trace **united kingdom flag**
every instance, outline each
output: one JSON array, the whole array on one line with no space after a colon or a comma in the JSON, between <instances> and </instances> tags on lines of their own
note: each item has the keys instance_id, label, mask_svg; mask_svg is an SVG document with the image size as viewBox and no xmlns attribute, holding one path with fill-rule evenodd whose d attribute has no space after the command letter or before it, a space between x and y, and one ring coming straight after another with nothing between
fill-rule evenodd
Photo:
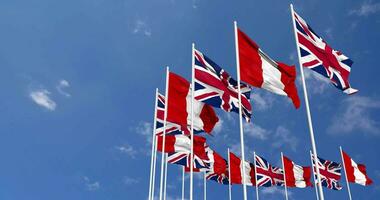
<instances>
[{"instance_id":1,"label":"united kingdom flag","mask_svg":"<svg viewBox=\"0 0 380 200\"><path fill-rule=\"evenodd\" d=\"M176 164L184 166L190 169L191 163L191 156L190 152L184 151L180 151L182 152L168 153L167 163ZM205 161L205 159L198 156L196 155L198 154L194 154L194 156L193 169L197 169L194 171L203 171L209 168L208 162L207 164Z\"/></svg>"},{"instance_id":2,"label":"united kingdom flag","mask_svg":"<svg viewBox=\"0 0 380 200\"><path fill-rule=\"evenodd\" d=\"M349 77L353 61L339 51L332 49L320 36L315 33L311 27L307 24L305 20L301 18L298 14L294 12L294 21L296 29L295 30L301 57L300 61L303 67L307 67L320 74L330 79L333 85L347 94L352 94L357 92L359 90L351 88L349 81Z\"/></svg>"},{"instance_id":3,"label":"united kingdom flag","mask_svg":"<svg viewBox=\"0 0 380 200\"><path fill-rule=\"evenodd\" d=\"M164 128L163 127L164 122L165 104L165 96L159 93L158 92L156 110L157 114L156 121L156 135L158 136L163 135ZM170 135L179 134L184 134L183 130L182 132L181 130L181 126L177 124L169 122L167 122L166 125L166 134L172 134Z\"/></svg>"},{"instance_id":4,"label":"united kingdom flag","mask_svg":"<svg viewBox=\"0 0 380 200\"><path fill-rule=\"evenodd\" d=\"M214 107L220 108L228 112L234 112L239 113L238 88L237 81L232 78L227 72L199 51L196 49L194 53L195 57L195 99L210 105ZM250 94L251 88L247 85L241 83L241 94L242 114L246 121L250 120L252 112L250 101Z\"/></svg>"},{"instance_id":5,"label":"united kingdom flag","mask_svg":"<svg viewBox=\"0 0 380 200\"><path fill-rule=\"evenodd\" d=\"M326 160L319 157L318 158L318 166L321 178L321 185L330 189L337 190L341 190L342 188L338 181L340 180L341 176L341 165L342 164L331 161ZM315 171L315 164L314 155L312 155L313 167ZM316 175L315 179L318 180Z\"/></svg>"},{"instance_id":6,"label":"united kingdom flag","mask_svg":"<svg viewBox=\"0 0 380 200\"><path fill-rule=\"evenodd\" d=\"M284 174L282 169L278 167L273 166L263 158L257 155L255 155L255 162L257 182L257 186L269 187L274 186L283 186L284 184Z\"/></svg>"}]
</instances>

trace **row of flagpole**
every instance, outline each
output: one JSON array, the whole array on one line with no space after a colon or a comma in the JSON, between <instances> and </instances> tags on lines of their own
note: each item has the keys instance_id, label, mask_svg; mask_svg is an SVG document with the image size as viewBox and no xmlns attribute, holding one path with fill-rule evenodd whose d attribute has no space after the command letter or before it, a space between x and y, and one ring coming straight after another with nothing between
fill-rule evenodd
<instances>
[{"instance_id":1,"label":"row of flagpole","mask_svg":"<svg viewBox=\"0 0 380 200\"><path fill-rule=\"evenodd\" d=\"M303 68L300 60L301 56L299 51L298 40L296 33L296 27L294 17L293 5L291 4L290 6L293 24L294 34L295 38L302 83L303 90L310 137L312 149L312 153L314 154L314 162L317 163L318 156L316 144L314 135L313 126L309 103L306 83ZM194 166L193 143L194 139L193 135L194 127L194 70L195 59L194 56L195 46L193 42L192 47L192 69L191 94L192 98L191 103L191 142L190 165L190 188L189 192L190 200L193 200L193 170ZM160 183L159 196L159 200L166 200L166 190L167 168L167 160L166 162L167 155L165 151L166 126L168 101L165 106L164 116L162 150L161 163ZM152 151L150 174L149 196L150 200L154 198L156 162L157 149L156 151L157 142L155 137L156 123L156 110L155 112L153 128ZM235 20L234 22L235 47L237 76L238 94L239 105L241 104L241 86L240 73L239 50L238 43L237 22ZM241 155L243 161L245 161L245 149L242 113L242 107L239 106L239 126L240 133ZM322 189L320 172L319 171L319 167L315 167L315 171L317 179L315 182L317 183L316 192L317 199L324 200L323 189ZM243 178L243 199L247 200L246 173L245 167L242 168ZM168 100L169 67L166 67L166 81L165 96ZM183 168L182 181L182 199L184 199L184 185L185 171ZM231 199L231 180L229 180L229 199ZM350 200L351 200L351 193L347 182L346 180ZM285 190L286 198L288 200L286 182L285 185ZM256 198L259 199L258 191L258 187L256 187ZM204 197L206 200L206 184L204 187ZM155 103L156 105L158 92L156 88L156 99ZM206 183L206 177L204 177L204 183ZM256 166L255 168L255 175L256 173Z\"/></svg>"}]
</instances>

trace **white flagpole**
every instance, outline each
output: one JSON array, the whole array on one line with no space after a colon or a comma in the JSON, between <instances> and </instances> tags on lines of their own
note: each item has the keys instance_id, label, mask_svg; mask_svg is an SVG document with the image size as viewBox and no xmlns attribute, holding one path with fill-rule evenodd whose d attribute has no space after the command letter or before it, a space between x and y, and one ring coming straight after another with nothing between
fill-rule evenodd
<instances>
[{"instance_id":1,"label":"white flagpole","mask_svg":"<svg viewBox=\"0 0 380 200\"><path fill-rule=\"evenodd\" d=\"M256 185L255 183L256 191L256 200L259 200L259 187L257 181L257 177L256 162L256 154L254 151L254 167L255 177L255 181Z\"/></svg>"},{"instance_id":2,"label":"white flagpole","mask_svg":"<svg viewBox=\"0 0 380 200\"><path fill-rule=\"evenodd\" d=\"M310 150L310 156L311 164L313 175L314 186L316 184L318 185L318 183L316 183L314 167L313 164L312 153ZM319 186L316 186L315 187L316 196L317 198L315 199L319 200L318 189L317 187Z\"/></svg>"},{"instance_id":3,"label":"white flagpole","mask_svg":"<svg viewBox=\"0 0 380 200\"><path fill-rule=\"evenodd\" d=\"M154 139L155 145L154 155L153 166L153 172L152 183L152 187L151 200L155 199L154 198L155 188L155 181L156 173L157 153L157 136L155 136L155 141Z\"/></svg>"},{"instance_id":4,"label":"white flagpole","mask_svg":"<svg viewBox=\"0 0 380 200\"><path fill-rule=\"evenodd\" d=\"M242 113L241 98L240 71L240 62L239 57L238 40L237 23L238 22L234 21L235 45L236 60L237 76L238 91L239 109L239 118L240 132L241 152L242 159L245 163L245 156L244 143L243 124ZM247 189L245 181L246 179L245 166L243 166L243 186L244 200L247 200Z\"/></svg>"},{"instance_id":5,"label":"white flagpole","mask_svg":"<svg viewBox=\"0 0 380 200\"><path fill-rule=\"evenodd\" d=\"M166 131L167 110L169 102L168 99L169 99L168 96L169 78L169 67L167 67L166 70L166 78L165 97L166 99L165 104L164 115L163 134L162 150L161 161L161 168L160 183L160 187L159 200L162 200L163 198L163 188L164 174L165 156L166 156L165 149Z\"/></svg>"},{"instance_id":6,"label":"white flagpole","mask_svg":"<svg viewBox=\"0 0 380 200\"><path fill-rule=\"evenodd\" d=\"M303 68L301 64L300 57L301 59L298 43L298 39L296 31L296 27L295 23L293 6L294 5L290 4L292 19L293 25L293 29L296 42L296 48L298 56L299 66L301 74L302 83L303 87L304 95L306 109L310 134L312 149L314 156L315 163L318 163L317 160L318 155L317 152L314 136L312 121L311 116L307 91ZM323 190L321 184L319 184L318 183L318 187L321 200L324 200ZM318 182L319 183L321 182L320 172L318 167L316 167L317 178Z\"/></svg>"},{"instance_id":7,"label":"white flagpole","mask_svg":"<svg viewBox=\"0 0 380 200\"><path fill-rule=\"evenodd\" d=\"M164 175L165 173L164 182L164 190L163 199L166 200L167 194L166 196L167 192L166 194L167 190L167 177L168 169L167 171L168 164L167 159L168 161L167 157L168 159L168 154L166 154L165 159L165 171Z\"/></svg>"},{"instance_id":8,"label":"white flagpole","mask_svg":"<svg viewBox=\"0 0 380 200\"><path fill-rule=\"evenodd\" d=\"M182 200L184 200L184 194L185 186L184 188L185 180L185 166L183 166L182 169Z\"/></svg>"},{"instance_id":9,"label":"white flagpole","mask_svg":"<svg viewBox=\"0 0 380 200\"><path fill-rule=\"evenodd\" d=\"M232 196L231 183L231 175L230 160L230 150L228 147L228 170L229 186L229 200L232 200Z\"/></svg>"},{"instance_id":10,"label":"white flagpole","mask_svg":"<svg viewBox=\"0 0 380 200\"><path fill-rule=\"evenodd\" d=\"M194 132L194 80L195 76L194 71L195 59L194 57L195 45L196 44L192 43L192 69L191 88L191 144L190 163L190 200L193 200L193 173L194 163L193 165L194 159L193 150Z\"/></svg>"},{"instance_id":11,"label":"white flagpole","mask_svg":"<svg viewBox=\"0 0 380 200\"><path fill-rule=\"evenodd\" d=\"M344 157L343 156L342 148L340 145L339 149L340 147L340 152L342 161L345 174L345 176L347 187L349 198L351 200L352 200L352 198L349 184L346 170L345 165Z\"/></svg>"},{"instance_id":12,"label":"white flagpole","mask_svg":"<svg viewBox=\"0 0 380 200\"><path fill-rule=\"evenodd\" d=\"M283 152L281 152L281 156L282 164L284 175L284 179L285 193L285 199L288 200L288 193L287 188L286 177L286 173L284 163Z\"/></svg>"},{"instance_id":13,"label":"white flagpole","mask_svg":"<svg viewBox=\"0 0 380 200\"><path fill-rule=\"evenodd\" d=\"M206 172L204 172L204 200L207 200L207 187L206 176Z\"/></svg>"},{"instance_id":14,"label":"white flagpole","mask_svg":"<svg viewBox=\"0 0 380 200\"><path fill-rule=\"evenodd\" d=\"M154 115L152 137L152 141L151 158L150 175L149 193L149 195L148 199L152 200L152 196L154 196L154 189L153 178L155 175L154 166L155 152L155 140L156 132L155 134L156 128L156 124L157 108L157 104L158 88L156 88L155 93Z\"/></svg>"}]
</instances>

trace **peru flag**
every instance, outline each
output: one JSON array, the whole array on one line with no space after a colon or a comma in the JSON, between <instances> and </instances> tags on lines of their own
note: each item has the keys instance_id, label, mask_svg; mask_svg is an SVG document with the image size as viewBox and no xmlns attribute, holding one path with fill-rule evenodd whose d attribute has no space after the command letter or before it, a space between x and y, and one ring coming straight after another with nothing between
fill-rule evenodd
<instances>
[{"instance_id":1,"label":"peru flag","mask_svg":"<svg viewBox=\"0 0 380 200\"><path fill-rule=\"evenodd\" d=\"M349 182L356 183L365 186L372 184L373 182L368 176L366 172L366 168L365 166L361 164L357 164L348 154L343 151L342 152L342 156L343 156L346 174L348 181Z\"/></svg>"},{"instance_id":2,"label":"peru flag","mask_svg":"<svg viewBox=\"0 0 380 200\"><path fill-rule=\"evenodd\" d=\"M230 161L229 165L230 173L231 177L230 178L232 184L243 184L243 166L245 167L246 177L245 175L246 179L244 182L247 185L251 186L255 186L256 184L255 178L254 165L253 164L246 161L242 162L242 160L234 154L230 152Z\"/></svg>"},{"instance_id":3,"label":"peru flag","mask_svg":"<svg viewBox=\"0 0 380 200\"><path fill-rule=\"evenodd\" d=\"M304 167L297 165L291 160L285 156L283 156L284 169L285 171L286 183L287 187L293 187L304 188L310 186L312 186L311 179L311 167Z\"/></svg>"},{"instance_id":4,"label":"peru flag","mask_svg":"<svg viewBox=\"0 0 380 200\"><path fill-rule=\"evenodd\" d=\"M187 80L180 76L174 73L170 72L169 75L168 97L168 101L167 106L168 106L167 121L180 125L182 130L187 134L190 134L191 114L191 89L190 84ZM215 112L212 107L201 102L194 100L194 131L197 132L206 131L204 132L210 133L213 129L216 124L219 120Z\"/></svg>"},{"instance_id":5,"label":"peru flag","mask_svg":"<svg viewBox=\"0 0 380 200\"><path fill-rule=\"evenodd\" d=\"M189 136L185 135L166 135L165 144L165 153L183 152L190 153L191 151L191 139ZM203 137L194 135L194 141L193 146L194 150L194 154L198 157L202 159L207 160L206 145L206 139ZM157 136L157 151L158 151L162 152L163 136Z\"/></svg>"},{"instance_id":6,"label":"peru flag","mask_svg":"<svg viewBox=\"0 0 380 200\"><path fill-rule=\"evenodd\" d=\"M276 94L281 95L288 96L292 101L295 107L299 109L300 101L295 83L296 77L296 70L294 66L289 66L283 63L274 61L262 51L256 43L248 37L245 33L238 29L238 43L240 66L240 72L241 80L251 85L256 87L265 89Z\"/></svg>"}]
</instances>

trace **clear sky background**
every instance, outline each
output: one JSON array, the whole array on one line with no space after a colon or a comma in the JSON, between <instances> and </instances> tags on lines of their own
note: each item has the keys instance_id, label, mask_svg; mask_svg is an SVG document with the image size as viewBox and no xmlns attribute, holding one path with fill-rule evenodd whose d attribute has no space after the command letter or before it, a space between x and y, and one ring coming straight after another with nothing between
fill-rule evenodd
<instances>
[{"instance_id":1,"label":"clear sky background","mask_svg":"<svg viewBox=\"0 0 380 200\"><path fill-rule=\"evenodd\" d=\"M195 42L197 48L236 77L233 26L233 20L274 59L290 64L298 64L288 0L265 1L169 0L67 0L63 1L41 0L0 0L0 92L0 200L85 200L111 200L146 199L148 191L150 159L150 139L153 117L154 91L157 86L163 93L165 76L165 66L169 65L173 71L189 79L191 60L191 42ZM380 194L380 119L379 66L380 2L372 0L326 1L293 1L296 11L334 48L340 50L354 61L350 78L352 86L360 90L358 94L351 96L344 95L320 77L307 71L307 83L319 155L324 158L340 162L339 145L358 162L366 163L368 173L375 183L368 187L351 185L353 199L369 200L377 199ZM245 125L246 155L252 161L254 150L270 162L279 165L281 151L300 165L310 165L308 152L311 147L301 85L297 79L298 90L302 101L301 108L296 111L288 99L255 88L252 95L253 123ZM239 154L238 114L219 111L220 122L212 137L207 137L209 145L226 158L228 147ZM181 174L178 166L170 165L169 169L168 186L168 199L176 199L180 197ZM208 199L228 199L228 187L208 181ZM259 188L262 199L283 199L283 187ZM302 189L290 189L291 199L315 199L314 188ZM326 199L348 199L344 180L342 181L343 191L324 190ZM201 176L195 179L195 196L199 200L203 194ZM233 186L233 199L242 199L242 186ZM249 198L254 199L254 188L249 188Z\"/></svg>"}]
</instances>

